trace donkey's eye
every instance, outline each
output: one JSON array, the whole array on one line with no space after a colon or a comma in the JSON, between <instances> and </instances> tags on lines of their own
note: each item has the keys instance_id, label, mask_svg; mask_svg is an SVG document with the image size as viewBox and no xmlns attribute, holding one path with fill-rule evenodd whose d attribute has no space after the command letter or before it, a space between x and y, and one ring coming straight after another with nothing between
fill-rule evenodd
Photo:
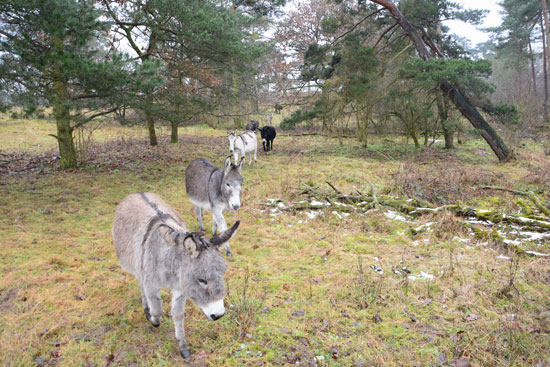
<instances>
[{"instance_id":1,"label":"donkey's eye","mask_svg":"<svg viewBox=\"0 0 550 367\"><path fill-rule=\"evenodd\" d=\"M208 284L207 280L203 279L198 279L198 282L202 285L206 285Z\"/></svg>"},{"instance_id":2,"label":"donkey's eye","mask_svg":"<svg viewBox=\"0 0 550 367\"><path fill-rule=\"evenodd\" d=\"M225 186L230 187L230 184L228 183L225 184L227 185Z\"/></svg>"}]
</instances>

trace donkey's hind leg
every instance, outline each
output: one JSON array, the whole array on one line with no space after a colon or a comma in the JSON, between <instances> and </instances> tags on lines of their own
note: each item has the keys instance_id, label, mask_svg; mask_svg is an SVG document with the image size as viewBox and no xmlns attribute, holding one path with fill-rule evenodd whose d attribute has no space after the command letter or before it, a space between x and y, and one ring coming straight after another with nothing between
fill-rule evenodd
<instances>
[{"instance_id":1,"label":"donkey's hind leg","mask_svg":"<svg viewBox=\"0 0 550 367\"><path fill-rule=\"evenodd\" d=\"M142 297L142 303L144 306L144 310L147 320L151 322L154 327L158 327L160 324L162 313L162 304L160 296L160 289L152 287L146 287L140 280L140 285Z\"/></svg>"},{"instance_id":2,"label":"donkey's hind leg","mask_svg":"<svg viewBox=\"0 0 550 367\"><path fill-rule=\"evenodd\" d=\"M202 220L202 208L198 207L199 206L194 206L196 214L197 214L198 219L199 227L201 231L205 231Z\"/></svg>"}]
</instances>

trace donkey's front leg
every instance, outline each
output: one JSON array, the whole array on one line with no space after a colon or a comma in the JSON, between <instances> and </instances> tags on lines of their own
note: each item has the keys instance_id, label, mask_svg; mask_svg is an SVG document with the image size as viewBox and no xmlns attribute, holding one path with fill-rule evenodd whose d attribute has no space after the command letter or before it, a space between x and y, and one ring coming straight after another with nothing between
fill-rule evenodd
<instances>
[{"instance_id":1,"label":"donkey's front leg","mask_svg":"<svg viewBox=\"0 0 550 367\"><path fill-rule=\"evenodd\" d=\"M254 151L254 161L257 162L257 144L256 147Z\"/></svg>"},{"instance_id":2,"label":"donkey's front leg","mask_svg":"<svg viewBox=\"0 0 550 367\"><path fill-rule=\"evenodd\" d=\"M144 310L147 318L151 323L154 327L158 327L160 324L162 313L162 302L160 296L160 288L148 286L147 284L142 284L140 281L140 285L142 290L142 302L145 301L147 305Z\"/></svg>"},{"instance_id":3,"label":"donkey's front leg","mask_svg":"<svg viewBox=\"0 0 550 367\"><path fill-rule=\"evenodd\" d=\"M185 340L184 321L184 312L186 303L186 299L180 291L176 290L172 290L171 310L171 314L173 319L175 330L175 335L177 340L180 353L187 363L190 358L190 353L188 345Z\"/></svg>"},{"instance_id":4,"label":"donkey's front leg","mask_svg":"<svg viewBox=\"0 0 550 367\"><path fill-rule=\"evenodd\" d=\"M223 212L214 212L213 210L213 216L214 222L216 222L219 232L221 233L227 230L227 225L223 215ZM226 254L228 257L232 257L232 254L230 250L229 243L230 242L226 242L225 244Z\"/></svg>"}]
</instances>

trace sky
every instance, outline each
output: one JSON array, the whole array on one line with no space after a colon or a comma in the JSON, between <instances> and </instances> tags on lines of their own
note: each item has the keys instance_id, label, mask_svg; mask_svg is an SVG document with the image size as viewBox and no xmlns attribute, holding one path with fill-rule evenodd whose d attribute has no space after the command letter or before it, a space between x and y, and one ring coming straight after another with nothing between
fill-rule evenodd
<instances>
[{"instance_id":1,"label":"sky","mask_svg":"<svg viewBox=\"0 0 550 367\"><path fill-rule=\"evenodd\" d=\"M465 9L485 9L490 10L490 13L486 16L483 24L477 27L458 21L447 21L445 24L450 27L452 32L457 34L462 37L469 39L473 46L478 43L487 41L489 38L488 34L475 28L482 28L500 25L502 17L500 13L501 8L497 3L501 0L454 0L458 3L462 4Z\"/></svg>"}]
</instances>

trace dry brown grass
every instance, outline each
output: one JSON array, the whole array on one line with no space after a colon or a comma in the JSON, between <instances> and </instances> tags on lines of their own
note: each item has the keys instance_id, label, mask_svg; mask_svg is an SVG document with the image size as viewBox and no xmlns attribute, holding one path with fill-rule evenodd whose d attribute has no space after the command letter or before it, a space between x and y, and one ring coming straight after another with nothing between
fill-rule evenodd
<instances>
[{"instance_id":1,"label":"dry brown grass","mask_svg":"<svg viewBox=\"0 0 550 367\"><path fill-rule=\"evenodd\" d=\"M401 221L388 218L386 207L340 219L327 210L317 219L310 219L302 212L273 215L262 205L268 197L294 201L303 183L325 187L328 180L344 192L369 191L368 180L380 191L395 185L395 171L414 194L414 184L437 200L438 195L450 200L480 201L489 206L506 208L515 199L503 194L498 201L485 199L487 192L471 188L486 182L514 186L532 170L523 162L500 165L492 162L475 165L477 145L466 146L456 153L419 153L410 159L402 159L403 151L387 145L378 155L375 148L363 149L352 140L342 148L335 139L287 137L277 137L274 152L259 154L259 163L244 170L243 206L236 215L227 214L228 223L240 218L242 227L232 244L235 260L228 266L228 315L216 323L208 322L197 308L189 304L186 310L186 333L193 356L190 366L295 366L299 360L301 366L425 366L468 359L472 366L541 366L550 365L549 260L520 255L516 270L504 256L514 257L514 250L477 238L448 212ZM0 366L168 366L181 364L168 311L158 329L151 328L144 317L136 280L121 270L112 247L110 231L115 205L129 193L154 190L175 208L193 230L198 227L191 204L186 199L182 179L187 161L203 156L221 166L226 153L223 131L183 129L180 144L169 145L162 136L161 146L149 149L143 131L131 130L135 136L127 137L117 128L105 126L90 149L88 168L62 173L48 163L45 168L1 175L0 193ZM431 229L413 236L410 229L430 221L434 223ZM510 284L511 275L516 289L503 297L499 291ZM24 130L17 131L23 139L35 139ZM163 295L165 310L169 308L169 296ZM538 245L540 252L550 247L547 242ZM431 279L421 278L421 272L435 276ZM206 228L210 227L211 216L205 216ZM374 265L384 270L382 275L373 270ZM449 175L441 177L446 166Z\"/></svg>"},{"instance_id":2,"label":"dry brown grass","mask_svg":"<svg viewBox=\"0 0 550 367\"><path fill-rule=\"evenodd\" d=\"M468 165L455 161L435 161L428 164L408 160L400 166L398 171L393 176L394 182L398 189L410 197L428 201L437 205L455 203L459 201L467 201L473 198L482 198L492 196L492 192L482 189L482 186L499 186L506 187L510 185L510 181L507 175L497 171L487 170L487 168L474 165Z\"/></svg>"}]
</instances>

